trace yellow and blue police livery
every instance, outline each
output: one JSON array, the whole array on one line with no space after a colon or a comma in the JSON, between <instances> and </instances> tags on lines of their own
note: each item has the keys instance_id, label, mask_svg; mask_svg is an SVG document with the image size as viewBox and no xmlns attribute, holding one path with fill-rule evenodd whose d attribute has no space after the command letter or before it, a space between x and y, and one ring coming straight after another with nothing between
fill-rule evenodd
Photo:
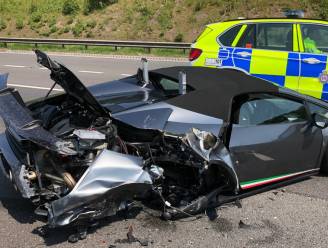
<instances>
[{"instance_id":1,"label":"yellow and blue police livery","mask_svg":"<svg viewBox=\"0 0 328 248\"><path fill-rule=\"evenodd\" d=\"M208 25L192 46L189 58L193 66L201 66L223 68L230 68L238 70L254 76L311 96L328 101L328 69L327 64L328 42L328 22L320 20L292 18L278 18L276 19L243 19L227 21Z\"/></svg>"}]
</instances>

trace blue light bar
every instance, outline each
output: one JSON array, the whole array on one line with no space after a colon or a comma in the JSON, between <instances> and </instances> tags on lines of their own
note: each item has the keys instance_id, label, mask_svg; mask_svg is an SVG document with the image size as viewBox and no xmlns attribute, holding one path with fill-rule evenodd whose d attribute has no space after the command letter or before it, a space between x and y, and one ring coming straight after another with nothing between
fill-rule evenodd
<instances>
[{"instance_id":1,"label":"blue light bar","mask_svg":"<svg viewBox=\"0 0 328 248\"><path fill-rule=\"evenodd\" d=\"M304 18L304 11L302 10L286 10L285 9L284 14L287 18Z\"/></svg>"}]
</instances>

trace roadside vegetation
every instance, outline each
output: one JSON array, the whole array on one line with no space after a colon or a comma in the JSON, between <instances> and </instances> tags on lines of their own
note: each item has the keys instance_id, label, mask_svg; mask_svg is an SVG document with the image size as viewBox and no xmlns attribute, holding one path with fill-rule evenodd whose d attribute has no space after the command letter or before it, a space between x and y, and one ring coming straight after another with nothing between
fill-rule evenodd
<instances>
[{"instance_id":1,"label":"roadside vegetation","mask_svg":"<svg viewBox=\"0 0 328 248\"><path fill-rule=\"evenodd\" d=\"M205 24L240 17L281 17L283 9L304 9L306 17L328 19L328 0L292 0L288 1L282 0L273 1L261 0L54 0L0 0L0 37L31 37L107 39L112 40L144 40L161 41L192 42L202 30Z\"/></svg>"}]
</instances>

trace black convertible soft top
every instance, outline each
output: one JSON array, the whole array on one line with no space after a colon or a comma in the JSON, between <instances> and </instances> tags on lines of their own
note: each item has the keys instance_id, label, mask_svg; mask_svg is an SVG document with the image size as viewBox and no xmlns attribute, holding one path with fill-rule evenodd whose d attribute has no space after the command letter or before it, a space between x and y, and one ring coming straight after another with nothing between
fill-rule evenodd
<instances>
[{"instance_id":1,"label":"black convertible soft top","mask_svg":"<svg viewBox=\"0 0 328 248\"><path fill-rule=\"evenodd\" d=\"M247 75L245 73L230 69L220 69L201 67L180 66L178 67L163 68L151 71L152 73L156 73L178 81L178 76L180 71L186 72L187 78L187 84L194 89L186 94L175 97L168 100L166 102L173 105L196 112L228 121L231 111L232 100L237 96L248 93L276 93L279 91L279 87L264 80Z\"/></svg>"}]
</instances>

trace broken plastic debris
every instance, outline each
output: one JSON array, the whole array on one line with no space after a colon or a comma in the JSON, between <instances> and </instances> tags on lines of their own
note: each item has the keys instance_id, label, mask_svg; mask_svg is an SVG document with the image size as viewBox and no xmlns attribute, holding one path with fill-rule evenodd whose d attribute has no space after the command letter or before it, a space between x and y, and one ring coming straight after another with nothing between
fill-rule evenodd
<instances>
[{"instance_id":1,"label":"broken plastic debris","mask_svg":"<svg viewBox=\"0 0 328 248\"><path fill-rule=\"evenodd\" d=\"M129 243L137 242L136 241L136 239L133 235L133 227L131 224L128 228L127 237Z\"/></svg>"},{"instance_id":2,"label":"broken plastic debris","mask_svg":"<svg viewBox=\"0 0 328 248\"><path fill-rule=\"evenodd\" d=\"M38 227L33 231L39 235L39 236L44 238L48 236L49 232L49 230L47 226L40 226L42 227Z\"/></svg>"},{"instance_id":3,"label":"broken plastic debris","mask_svg":"<svg viewBox=\"0 0 328 248\"><path fill-rule=\"evenodd\" d=\"M242 208L242 205L240 199L238 199L235 201L235 205L239 208Z\"/></svg>"},{"instance_id":4,"label":"broken plastic debris","mask_svg":"<svg viewBox=\"0 0 328 248\"><path fill-rule=\"evenodd\" d=\"M239 226L238 224L239 228L244 228L242 229L246 228L250 228L250 225L246 224L241 220L239 222Z\"/></svg>"},{"instance_id":5,"label":"broken plastic debris","mask_svg":"<svg viewBox=\"0 0 328 248\"><path fill-rule=\"evenodd\" d=\"M128 228L128 231L126 235L127 235L127 239L119 239L114 242L117 243L131 243L129 244L136 242L137 242L142 246L148 246L149 242L149 241L145 239L141 239L137 238L133 235L133 227L131 224Z\"/></svg>"},{"instance_id":6,"label":"broken plastic debris","mask_svg":"<svg viewBox=\"0 0 328 248\"><path fill-rule=\"evenodd\" d=\"M70 243L74 243L78 242L79 238L79 235L76 233L72 234L68 237L68 242Z\"/></svg>"},{"instance_id":7,"label":"broken plastic debris","mask_svg":"<svg viewBox=\"0 0 328 248\"><path fill-rule=\"evenodd\" d=\"M70 235L69 234L68 241L70 243L75 243L79 241L77 240L82 240L86 239L88 231L88 228L85 226L80 226L78 227L77 228L77 232Z\"/></svg>"},{"instance_id":8,"label":"broken plastic debris","mask_svg":"<svg viewBox=\"0 0 328 248\"><path fill-rule=\"evenodd\" d=\"M85 227L79 227L78 230L78 237L81 241L82 240L86 239L87 235L87 228Z\"/></svg>"},{"instance_id":9,"label":"broken plastic debris","mask_svg":"<svg viewBox=\"0 0 328 248\"><path fill-rule=\"evenodd\" d=\"M218 215L216 209L214 208L210 208L206 209L206 214L210 221L215 221L213 220L217 219Z\"/></svg>"}]
</instances>

